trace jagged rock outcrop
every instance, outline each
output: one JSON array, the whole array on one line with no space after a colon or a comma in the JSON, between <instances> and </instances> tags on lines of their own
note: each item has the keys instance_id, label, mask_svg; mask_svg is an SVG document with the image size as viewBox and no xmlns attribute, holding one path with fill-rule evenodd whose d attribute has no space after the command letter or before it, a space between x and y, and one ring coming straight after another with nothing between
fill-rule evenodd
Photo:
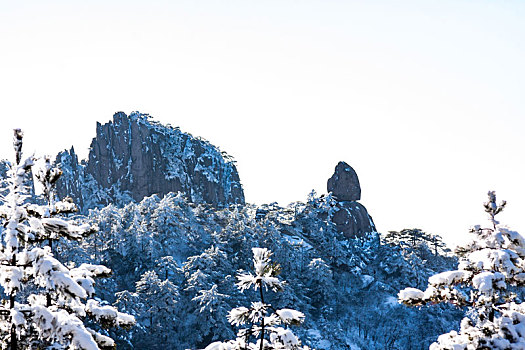
<instances>
[{"instance_id":1,"label":"jagged rock outcrop","mask_svg":"<svg viewBox=\"0 0 525 350\"><path fill-rule=\"evenodd\" d=\"M236 203L244 203L244 195L235 163L231 157L206 141L183 132L175 127L165 126L151 120L149 116L135 112L128 116L121 111L113 115L113 121L103 124L97 123L97 133L91 144L88 160L80 164L74 150L61 152L56 159L65 173L57 186L58 196L69 194L84 209L112 203L121 204L131 201L138 201L153 194L163 196L170 192L182 192L190 201L209 204L220 207Z\"/></svg>"},{"instance_id":2,"label":"jagged rock outcrop","mask_svg":"<svg viewBox=\"0 0 525 350\"><path fill-rule=\"evenodd\" d=\"M86 176L85 171L85 161L80 162L73 147L68 151L66 150L58 154L55 161L59 166L63 173L57 183L56 190L57 197L61 199L69 196L79 208L86 210L110 203L110 198L101 187L92 177Z\"/></svg>"},{"instance_id":3,"label":"jagged rock outcrop","mask_svg":"<svg viewBox=\"0 0 525 350\"><path fill-rule=\"evenodd\" d=\"M328 180L327 187L327 191L332 193L335 198L340 201L356 201L361 199L361 190L359 180L355 171L351 166L344 162L339 162L336 167L333 176Z\"/></svg>"},{"instance_id":4,"label":"jagged rock outcrop","mask_svg":"<svg viewBox=\"0 0 525 350\"><path fill-rule=\"evenodd\" d=\"M327 190L332 193L333 198L336 200L336 210L332 217L332 222L334 222L338 231L348 238L359 237L363 237L372 232L376 232L376 228L372 219L363 205L357 202L361 197L361 190L357 174L351 166L344 162L339 162L336 167L333 176L327 181Z\"/></svg>"},{"instance_id":5,"label":"jagged rock outcrop","mask_svg":"<svg viewBox=\"0 0 525 350\"><path fill-rule=\"evenodd\" d=\"M371 217L368 213L366 208L360 203L353 201L339 201L337 204L337 210L332 217L332 220L336 225L337 230L342 233L347 238L360 237L364 237L368 234L376 231L375 225Z\"/></svg>"}]
</instances>

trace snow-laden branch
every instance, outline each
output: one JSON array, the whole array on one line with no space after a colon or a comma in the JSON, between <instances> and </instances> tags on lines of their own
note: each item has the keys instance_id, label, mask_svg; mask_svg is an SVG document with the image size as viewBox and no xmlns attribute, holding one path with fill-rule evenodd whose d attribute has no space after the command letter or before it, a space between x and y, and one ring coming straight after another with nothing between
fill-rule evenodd
<instances>
[{"instance_id":1,"label":"snow-laden branch","mask_svg":"<svg viewBox=\"0 0 525 350\"><path fill-rule=\"evenodd\" d=\"M123 313L119 312L115 307L108 305L101 305L97 300L89 299L86 304L86 314L93 318L98 322L105 328L120 327L129 327L135 325L135 319L133 316Z\"/></svg>"}]
</instances>

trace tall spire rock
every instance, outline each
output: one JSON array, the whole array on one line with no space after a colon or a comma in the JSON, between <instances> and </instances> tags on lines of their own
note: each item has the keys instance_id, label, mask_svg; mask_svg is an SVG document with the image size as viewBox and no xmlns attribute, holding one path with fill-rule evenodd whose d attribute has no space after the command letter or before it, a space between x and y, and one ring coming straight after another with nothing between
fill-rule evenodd
<instances>
[{"instance_id":1,"label":"tall spire rock","mask_svg":"<svg viewBox=\"0 0 525 350\"><path fill-rule=\"evenodd\" d=\"M145 197L155 194L161 197L170 192L180 192L191 201L210 204L217 207L238 203L244 203L244 195L235 163L231 157L206 141L183 132L179 128L163 125L152 120L149 115L133 112L129 116L122 112L113 115L113 120L105 124L97 123L96 136L92 141L87 162L80 166L73 150L59 154L57 160L63 168L70 168L73 176L65 178L60 187L71 189L78 186L73 183L80 177L83 186L76 191L77 202L84 204L84 209L111 203L122 204L132 201L140 201ZM95 199L88 198L96 194ZM58 196L62 192L59 187Z\"/></svg>"},{"instance_id":2,"label":"tall spire rock","mask_svg":"<svg viewBox=\"0 0 525 350\"><path fill-rule=\"evenodd\" d=\"M351 166L344 162L339 162L336 167L333 176L327 181L327 191L332 193L335 198L341 201L356 201L361 199L361 190L359 180L357 174Z\"/></svg>"},{"instance_id":3,"label":"tall spire rock","mask_svg":"<svg viewBox=\"0 0 525 350\"><path fill-rule=\"evenodd\" d=\"M331 193L336 202L336 210L331 220L336 224L336 229L348 238L359 237L363 237L372 232L376 232L376 228L371 216L368 213L365 207L356 201L361 200L361 188L357 174L351 166L344 162L339 162L336 167L333 176L327 180L327 191Z\"/></svg>"}]
</instances>

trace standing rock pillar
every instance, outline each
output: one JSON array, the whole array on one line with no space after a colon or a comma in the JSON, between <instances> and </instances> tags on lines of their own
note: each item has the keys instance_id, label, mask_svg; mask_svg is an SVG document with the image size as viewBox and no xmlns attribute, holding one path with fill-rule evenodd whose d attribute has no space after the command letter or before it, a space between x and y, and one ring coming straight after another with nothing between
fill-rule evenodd
<instances>
[{"instance_id":1,"label":"standing rock pillar","mask_svg":"<svg viewBox=\"0 0 525 350\"><path fill-rule=\"evenodd\" d=\"M332 177L328 179L327 186L327 191L332 193L333 197L337 202L336 207L337 208L332 218L332 222L334 222L337 230L343 234L347 238L364 237L373 232L377 232L375 226L371 217L364 206L356 201L361 200L361 188L357 174L351 166L344 162L339 162Z\"/></svg>"}]
</instances>

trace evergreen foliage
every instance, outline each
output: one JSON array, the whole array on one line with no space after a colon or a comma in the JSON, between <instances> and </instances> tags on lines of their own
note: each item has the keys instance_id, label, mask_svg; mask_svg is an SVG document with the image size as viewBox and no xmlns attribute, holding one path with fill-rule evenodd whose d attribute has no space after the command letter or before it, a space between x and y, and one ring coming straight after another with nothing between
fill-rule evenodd
<instances>
[{"instance_id":1,"label":"evergreen foliage","mask_svg":"<svg viewBox=\"0 0 525 350\"><path fill-rule=\"evenodd\" d=\"M492 227L483 229L480 225L471 228L471 240L456 249L456 252L461 259L457 269L440 273L432 276L428 280L428 288L424 291L413 288L407 288L399 292L399 300L409 306L449 302L459 306L467 307L469 317L462 319L460 332L453 331L442 335L431 346L431 350L446 349L525 349L525 305L519 302L517 296L511 288L525 285L525 237L500 224L494 217L505 208L506 202L497 205L495 192L491 191L488 194L489 199L484 205Z\"/></svg>"},{"instance_id":2,"label":"evergreen foliage","mask_svg":"<svg viewBox=\"0 0 525 350\"><path fill-rule=\"evenodd\" d=\"M8 186L4 194L0 215L6 229L2 232L3 243L0 249L0 283L7 298L0 307L0 344L3 349L80 349L91 350L114 347L115 343L104 329L118 326L129 327L135 323L133 317L119 312L113 307L103 303L100 299L95 298L94 279L100 277L107 277L111 271L104 266L84 263L77 266L65 265L54 257L52 242L62 239L80 240L95 230L88 224L77 225L56 215L75 212L76 206L69 200L55 202L53 193L54 185L61 174L60 170L52 167L49 158L44 158L39 166L35 164L34 156L24 157L22 150L23 132L15 128L14 135L15 162L9 165L7 182ZM30 204L26 186L30 172L36 167L35 175L43 192L45 204Z\"/></svg>"},{"instance_id":3,"label":"evergreen foliage","mask_svg":"<svg viewBox=\"0 0 525 350\"><path fill-rule=\"evenodd\" d=\"M237 286L242 291L252 288L259 291L260 300L251 303L250 307L237 307L228 312L228 320L232 325L241 326L249 325L249 328L242 328L238 331L236 339L224 342L215 342L207 346L205 350L213 350L272 349L309 350L307 346L303 347L301 342L287 326L303 324L304 314L293 309L275 309L272 305L265 302L264 291L271 290L275 292L283 291L285 287L285 281L279 280L280 266L271 262L271 252L265 248L252 248L254 269L255 274L239 272ZM255 338L255 342L250 341Z\"/></svg>"},{"instance_id":4,"label":"evergreen foliage","mask_svg":"<svg viewBox=\"0 0 525 350\"><path fill-rule=\"evenodd\" d=\"M234 205L218 209L204 203L192 203L182 194L171 193L161 198L155 195L120 207L113 204L90 211L87 216L67 214L66 207L74 208L72 201L66 198L59 201L44 192L43 205L29 204L29 197L19 201L26 208L28 219L21 223L31 228L30 221L41 229L26 230L36 241L27 243L43 250L42 257L50 254L75 276L82 276L84 282L78 283L89 296L94 293L90 266L106 265L114 272L110 277L98 281L96 295L135 317L137 324L129 331L102 328L116 325L110 318L99 318L94 310L78 318L88 328L115 339L120 349L186 349L204 348L209 344L235 338L238 330L228 322L229 311L241 305L250 306L252 301L260 299L259 290L246 289L242 294L236 287L234 271L250 271L253 248L264 247L273 252L272 258L281 263L281 273L277 278L289 282L281 293L264 293L264 304L277 305L283 309L298 309L305 315L303 325L293 331L302 341L302 346L320 349L420 349L428 346L437 335L457 326L454 320L461 317L462 312L445 306L418 311L405 308L397 303L395 296L398 290L411 281L419 281L418 288L431 275L453 267L455 259L450 257L440 238L417 229L403 230L401 234L380 235L374 232L363 238L345 238L335 227L331 218L338 209L332 195L320 196L312 192L305 202L297 202L283 208L274 203L266 205ZM16 291L17 302L36 289L40 302L46 304L50 297L54 304L59 292L51 286L36 286ZM44 158L38 167L32 167L36 179L52 178L57 171ZM98 299L88 296L87 301L77 296L87 311L110 307ZM101 198L107 195L94 187L85 200ZM62 161L63 172L70 175L75 173ZM68 219L57 219L56 215L68 215ZM106 276L108 271L100 269L100 276ZM28 184L29 176L24 176L23 183ZM91 234L95 226L100 230L95 234ZM11 282L5 281L7 293ZM251 326L262 328L260 323ZM270 315L272 308L265 308ZM68 183L75 185L71 177Z\"/></svg>"},{"instance_id":5,"label":"evergreen foliage","mask_svg":"<svg viewBox=\"0 0 525 350\"><path fill-rule=\"evenodd\" d=\"M426 241L414 249L395 244L389 244L373 234L366 238L345 239L327 219L333 210L330 197L312 194L306 203L297 202L285 208L274 205L237 205L219 209L203 204L190 203L182 195L170 194L161 199L153 195L136 204L132 203L122 208L111 206L91 211L87 221L99 227L99 232L67 247L61 254L71 260L85 259L94 264L104 263L115 271L112 277L98 288L100 295L137 317L137 325L129 333L117 333L120 348L156 349L149 330L149 315L134 307L135 300L144 300L143 292L136 290L136 284L147 271L155 271L160 281L168 280L178 288L179 296L171 311L176 322L172 322L167 339L162 341L162 347L173 349L202 348L213 342L235 338L236 331L226 319L228 311L240 305L248 305L259 296L253 291L240 292L235 286L234 271L251 269L252 248L264 246L273 252L273 259L280 262L282 269L280 277L290 284L283 292L265 294L265 302L285 308L301 310L305 315L304 325L295 331L304 345L319 349L339 349L347 347L374 349L419 349L430 344L436 336L457 325L453 322L463 314L451 308L430 308L422 312L407 310L396 302L397 291L417 276L422 282L432 274L451 268L455 260L442 254L434 255L432 247ZM117 300L113 293L121 290Z\"/></svg>"}]
</instances>

